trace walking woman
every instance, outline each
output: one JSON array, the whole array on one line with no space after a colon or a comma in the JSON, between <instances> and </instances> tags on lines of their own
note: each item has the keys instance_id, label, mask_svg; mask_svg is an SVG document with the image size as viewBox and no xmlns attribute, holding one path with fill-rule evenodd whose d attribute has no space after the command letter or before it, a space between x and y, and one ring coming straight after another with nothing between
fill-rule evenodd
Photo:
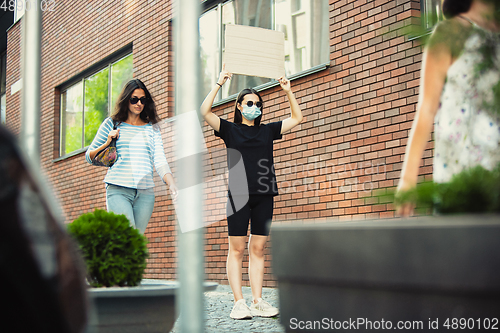
<instances>
[{"instance_id":1,"label":"walking woman","mask_svg":"<svg viewBox=\"0 0 500 333\"><path fill-rule=\"evenodd\" d=\"M124 214L135 228L144 233L153 211L155 201L153 175L153 165L161 178L169 187L171 196L175 201L177 194L177 189L172 174L165 156L160 130L157 124L160 120L157 114L155 102L143 82L138 79L133 79L126 84L119 97L112 116L104 120L86 154L86 160L90 164L97 153L108 146L113 138L117 138L116 144L118 159L108 171L104 179L106 186L106 200L107 210L119 214ZM117 125L115 130L113 124Z\"/></svg>"},{"instance_id":2,"label":"walking woman","mask_svg":"<svg viewBox=\"0 0 500 333\"><path fill-rule=\"evenodd\" d=\"M500 2L496 0L443 0L443 12L448 19L440 23L435 30L424 52L417 110L409 138L397 192L403 192L416 186L419 165L434 122L435 149L433 168L433 180L438 183L450 181L451 177L465 169L480 165L489 170L493 169L500 161ZM407 216L413 214L413 204L406 203L397 208L400 215Z\"/></svg>"},{"instance_id":3,"label":"walking woman","mask_svg":"<svg viewBox=\"0 0 500 333\"><path fill-rule=\"evenodd\" d=\"M281 139L283 133L290 130L302 121L302 112L291 90L290 82L282 77L279 82L289 101L291 109L291 116L285 120L262 125L263 100L255 89L243 89L239 94L235 103L234 122L230 122L220 118L210 111L215 98L221 86L233 75L223 68L217 83L206 97L201 107L201 114L207 122L215 131L215 135L223 139L228 149L229 183L227 214L229 241L229 251L227 261L227 272L229 283L233 292L235 304L230 315L232 319L245 319L253 316L272 317L277 315L279 311L261 298L264 272L264 251L269 232L269 227L273 214L273 198L278 194L273 162L273 140ZM248 246L249 252L249 276L253 299L250 307L247 306L242 294L242 263L246 242L249 220L251 220L251 233ZM244 173L237 166L239 158L243 161Z\"/></svg>"}]
</instances>

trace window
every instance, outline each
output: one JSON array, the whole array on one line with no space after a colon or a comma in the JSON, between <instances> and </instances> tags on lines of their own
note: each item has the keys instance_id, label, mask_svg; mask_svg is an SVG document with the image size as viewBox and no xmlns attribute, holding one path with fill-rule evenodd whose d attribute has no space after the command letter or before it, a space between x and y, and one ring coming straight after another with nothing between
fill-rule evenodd
<instances>
[{"instance_id":1,"label":"window","mask_svg":"<svg viewBox=\"0 0 500 333\"><path fill-rule=\"evenodd\" d=\"M230 24L239 24L283 31L285 35L285 68L287 77L329 62L329 10L328 1L322 0L254 0L210 1L206 0L204 4L206 8L199 21L200 37L201 69L203 77L202 88L203 95L207 94L215 84L222 67L223 42L225 25ZM232 79L223 86L221 99L237 93L245 87L255 87L270 82L270 79L238 75L234 75ZM248 50L248 52L265 52L265 50Z\"/></svg>"},{"instance_id":2,"label":"window","mask_svg":"<svg viewBox=\"0 0 500 333\"><path fill-rule=\"evenodd\" d=\"M423 13L422 18L422 28L428 31L432 30L435 25L442 20L443 20L443 16L441 8L441 0L421 0L421 13Z\"/></svg>"},{"instance_id":3,"label":"window","mask_svg":"<svg viewBox=\"0 0 500 333\"><path fill-rule=\"evenodd\" d=\"M61 113L61 130L60 155L63 156L83 148L90 145L99 127L106 117L110 116L119 95L125 83L132 79L133 69L133 56L130 54L114 62L112 62L91 75L84 77L61 91L60 107Z\"/></svg>"},{"instance_id":4,"label":"window","mask_svg":"<svg viewBox=\"0 0 500 333\"><path fill-rule=\"evenodd\" d=\"M6 52L1 55L0 56L0 124L5 124L6 122Z\"/></svg>"}]
</instances>

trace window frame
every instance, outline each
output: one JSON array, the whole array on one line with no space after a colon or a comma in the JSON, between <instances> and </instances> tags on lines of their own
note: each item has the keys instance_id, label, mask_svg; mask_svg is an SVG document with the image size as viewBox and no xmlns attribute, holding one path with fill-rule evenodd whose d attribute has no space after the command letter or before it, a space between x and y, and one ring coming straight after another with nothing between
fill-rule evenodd
<instances>
[{"instance_id":1,"label":"window frame","mask_svg":"<svg viewBox=\"0 0 500 333\"><path fill-rule=\"evenodd\" d=\"M204 0L201 5L201 10L199 16L199 18L208 12L218 7L220 18L218 19L222 20L222 6L227 3L234 1L235 0ZM290 81L310 75L324 70L330 67L331 63L329 59L328 61L317 65L310 68L293 74L286 78L290 80ZM214 107L236 100L238 93L231 95L221 99L222 93L221 89L216 96L220 98L213 103ZM278 81L274 79L270 81L253 88L259 92L279 85ZM223 45L221 45L223 38L222 33L223 35L222 25L219 23L219 44L218 46L220 51L219 58L220 65L222 62ZM276 27L275 14L275 0L272 0L272 11L271 15L272 19L272 26ZM330 48L331 46L330 41L328 41L328 56L331 52Z\"/></svg>"},{"instance_id":2,"label":"window frame","mask_svg":"<svg viewBox=\"0 0 500 333\"><path fill-rule=\"evenodd\" d=\"M85 80L102 71L108 68L108 96L111 96L111 84L112 66L116 63L131 55L133 56L133 44L128 44L112 54L93 65L56 87L56 91L59 97L58 103L56 106L59 123L58 133L59 135L55 154L59 156L52 161L57 162L80 154L84 152L88 149L89 145L84 145L85 141L84 118L82 118L82 143L84 146L81 148L62 155L63 137L63 130L64 122L62 105L63 101L62 95L69 89L77 84L82 83L82 117L85 115ZM113 107L110 102L108 105L108 117L110 114Z\"/></svg>"}]
</instances>

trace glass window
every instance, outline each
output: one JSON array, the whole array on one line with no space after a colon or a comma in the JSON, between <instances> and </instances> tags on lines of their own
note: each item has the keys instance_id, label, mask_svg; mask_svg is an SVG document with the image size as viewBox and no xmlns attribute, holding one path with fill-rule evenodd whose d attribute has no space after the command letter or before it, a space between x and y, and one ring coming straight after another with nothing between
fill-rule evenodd
<instances>
[{"instance_id":1,"label":"glass window","mask_svg":"<svg viewBox=\"0 0 500 333\"><path fill-rule=\"evenodd\" d=\"M83 81L66 90L61 96L61 122L62 126L61 141L61 155L64 155L68 153L82 148L83 130L82 122L83 118Z\"/></svg>"},{"instance_id":2,"label":"glass window","mask_svg":"<svg viewBox=\"0 0 500 333\"><path fill-rule=\"evenodd\" d=\"M117 100L120 93L124 86L133 76L133 55L129 55L124 58L111 65L111 99L110 104L111 108L110 111L112 112Z\"/></svg>"},{"instance_id":3,"label":"glass window","mask_svg":"<svg viewBox=\"0 0 500 333\"><path fill-rule=\"evenodd\" d=\"M282 0L276 2L275 17L277 30L282 30L285 34L285 67L287 76L300 72L329 61L329 49L328 2L320 0Z\"/></svg>"},{"instance_id":4,"label":"glass window","mask_svg":"<svg viewBox=\"0 0 500 333\"><path fill-rule=\"evenodd\" d=\"M422 18L422 25L425 30L431 30L439 21L443 20L443 16L441 6L441 0L421 0L421 13L423 13Z\"/></svg>"},{"instance_id":5,"label":"glass window","mask_svg":"<svg viewBox=\"0 0 500 333\"><path fill-rule=\"evenodd\" d=\"M2 94L0 97L0 124L6 124L6 94Z\"/></svg>"},{"instance_id":6,"label":"glass window","mask_svg":"<svg viewBox=\"0 0 500 333\"><path fill-rule=\"evenodd\" d=\"M90 145L104 119L112 113L114 106L125 83L132 79L133 69L133 56L129 55L105 67L98 72L84 78L80 81L64 90L61 94L61 144L60 155L62 156L78 150Z\"/></svg>"},{"instance_id":7,"label":"glass window","mask_svg":"<svg viewBox=\"0 0 500 333\"><path fill-rule=\"evenodd\" d=\"M6 53L2 53L4 54L0 55L0 95L2 95L6 93Z\"/></svg>"},{"instance_id":8,"label":"glass window","mask_svg":"<svg viewBox=\"0 0 500 333\"><path fill-rule=\"evenodd\" d=\"M202 81L202 92L203 96L207 95L215 84L221 69L220 66L221 58L220 60L221 55L219 46L220 42L219 29L219 10L215 9L201 16L199 21L200 27L200 49ZM227 88L225 85L223 89Z\"/></svg>"},{"instance_id":9,"label":"glass window","mask_svg":"<svg viewBox=\"0 0 500 333\"><path fill-rule=\"evenodd\" d=\"M0 55L0 124L5 124L6 122L6 53Z\"/></svg>"},{"instance_id":10,"label":"glass window","mask_svg":"<svg viewBox=\"0 0 500 333\"><path fill-rule=\"evenodd\" d=\"M224 41L224 29L227 24L235 24L252 26L283 31L285 35L285 67L287 76L299 73L318 65L329 62L329 29L328 14L329 10L328 1L319 0L233 0L231 1L221 1L218 6L205 12L200 18L199 22L200 32L201 66L204 78L202 93L206 96L216 82L222 66L222 56ZM271 81L270 79L250 76L234 75L232 79L224 85L220 98L224 98L237 93L245 87L256 87ZM248 50L248 52L265 52L265 50Z\"/></svg>"},{"instance_id":11,"label":"glass window","mask_svg":"<svg viewBox=\"0 0 500 333\"><path fill-rule=\"evenodd\" d=\"M105 68L105 69L84 80L85 90L84 119L85 127L84 125L85 137L84 146L90 145L100 125L108 115L109 111L108 108L108 98L109 76L109 68Z\"/></svg>"}]
</instances>

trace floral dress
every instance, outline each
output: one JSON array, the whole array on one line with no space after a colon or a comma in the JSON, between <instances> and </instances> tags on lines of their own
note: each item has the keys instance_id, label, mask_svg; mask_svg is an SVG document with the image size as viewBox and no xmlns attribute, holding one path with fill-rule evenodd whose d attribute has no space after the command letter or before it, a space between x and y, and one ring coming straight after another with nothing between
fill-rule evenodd
<instances>
[{"instance_id":1,"label":"floral dress","mask_svg":"<svg viewBox=\"0 0 500 333\"><path fill-rule=\"evenodd\" d=\"M450 181L451 177L465 169L480 165L489 170L493 169L500 161L500 111L498 103L494 103L495 93L500 94L500 34L487 31L472 23L474 28L465 43L462 53L449 68L441 97L439 109L435 119L435 152L433 170L433 181L440 183ZM487 69L480 69L486 58L484 50L488 44L493 52Z\"/></svg>"}]
</instances>

